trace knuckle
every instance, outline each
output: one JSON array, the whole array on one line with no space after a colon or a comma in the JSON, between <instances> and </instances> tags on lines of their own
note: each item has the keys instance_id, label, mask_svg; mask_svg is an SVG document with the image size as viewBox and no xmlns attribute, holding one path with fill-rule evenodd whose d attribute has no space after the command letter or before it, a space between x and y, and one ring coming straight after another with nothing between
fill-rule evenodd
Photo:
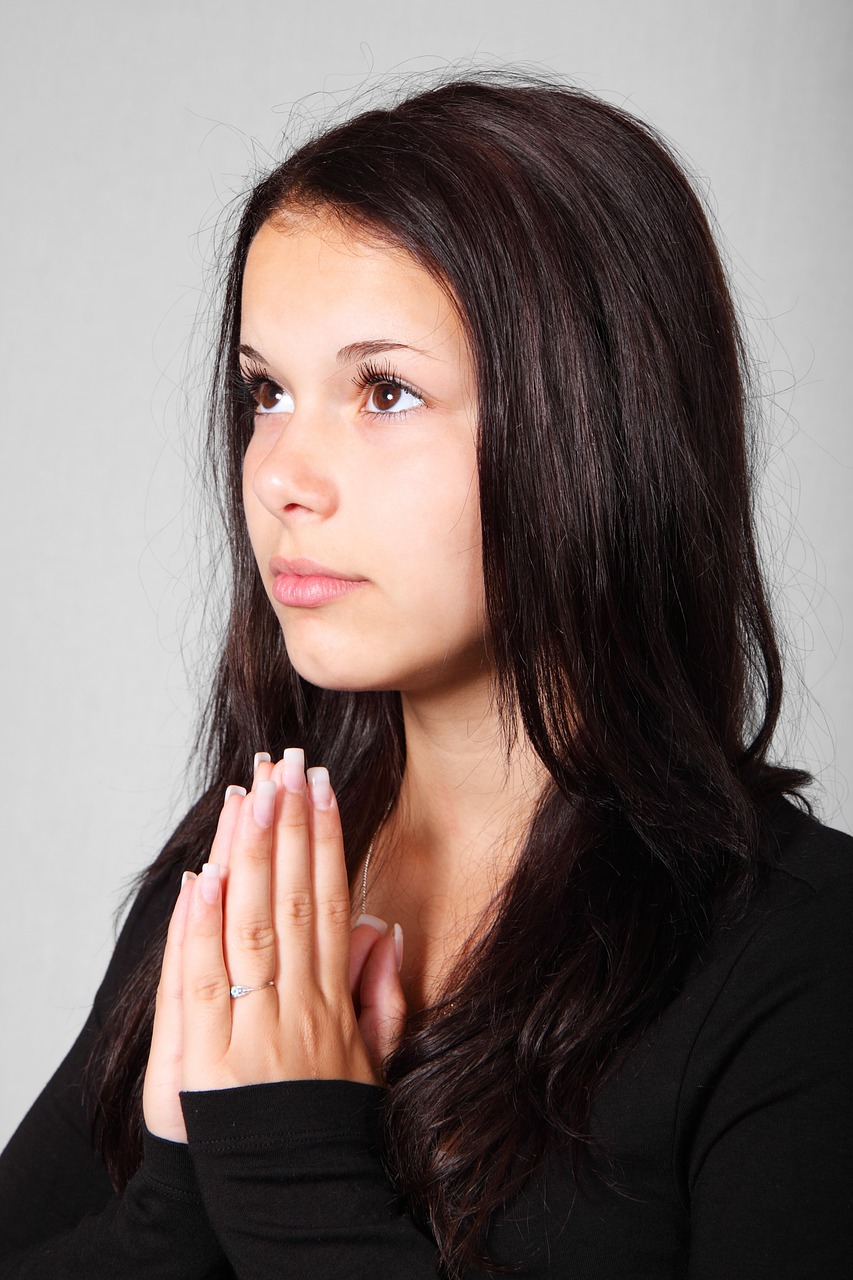
<instances>
[{"instance_id":1,"label":"knuckle","mask_svg":"<svg viewBox=\"0 0 853 1280\"><path fill-rule=\"evenodd\" d=\"M223 977L219 975L202 975L192 982L190 988L190 995L196 1000L204 1003L213 1002L221 999L228 994L228 987Z\"/></svg>"},{"instance_id":2,"label":"knuckle","mask_svg":"<svg viewBox=\"0 0 853 1280\"><path fill-rule=\"evenodd\" d=\"M181 998L181 979L175 975L170 975L161 974L155 994L155 1010L163 1010L170 1004Z\"/></svg>"},{"instance_id":3,"label":"knuckle","mask_svg":"<svg viewBox=\"0 0 853 1280\"><path fill-rule=\"evenodd\" d=\"M283 819L282 826L285 838L290 841L294 841L299 845L307 846L310 841L310 835L308 825L304 818L291 815Z\"/></svg>"},{"instance_id":4,"label":"knuckle","mask_svg":"<svg viewBox=\"0 0 853 1280\"><path fill-rule=\"evenodd\" d=\"M239 923L236 930L236 937L239 944L243 949L253 952L263 952L274 946L275 940L274 928L270 920L250 920Z\"/></svg>"},{"instance_id":5,"label":"knuckle","mask_svg":"<svg viewBox=\"0 0 853 1280\"><path fill-rule=\"evenodd\" d=\"M156 990L155 999L155 1011L162 1011L169 1002L171 993L166 988L164 983L161 981Z\"/></svg>"},{"instance_id":6,"label":"knuckle","mask_svg":"<svg viewBox=\"0 0 853 1280\"><path fill-rule=\"evenodd\" d=\"M250 864L258 864L265 867L270 861L271 851L269 841L263 838L255 840L247 840L241 851L241 855L244 861Z\"/></svg>"},{"instance_id":7,"label":"knuckle","mask_svg":"<svg viewBox=\"0 0 853 1280\"><path fill-rule=\"evenodd\" d=\"M290 831L297 831L304 830L307 836L308 828L308 815L306 805L302 796L294 793L286 792L280 820L282 825Z\"/></svg>"},{"instance_id":8,"label":"knuckle","mask_svg":"<svg viewBox=\"0 0 853 1280\"><path fill-rule=\"evenodd\" d=\"M350 928L351 923L352 909L351 900L348 893L333 895L317 903L317 915L325 922L336 928Z\"/></svg>"},{"instance_id":9,"label":"knuckle","mask_svg":"<svg viewBox=\"0 0 853 1280\"><path fill-rule=\"evenodd\" d=\"M297 925L308 925L313 920L314 906L312 895L306 891L294 891L283 896L280 901L280 910L285 921L290 924Z\"/></svg>"}]
</instances>

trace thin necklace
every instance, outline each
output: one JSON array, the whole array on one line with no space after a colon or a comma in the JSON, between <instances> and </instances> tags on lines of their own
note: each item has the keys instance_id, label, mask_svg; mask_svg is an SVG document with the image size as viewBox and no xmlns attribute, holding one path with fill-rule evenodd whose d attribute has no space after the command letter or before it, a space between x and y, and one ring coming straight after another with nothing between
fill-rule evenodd
<instances>
[{"instance_id":1,"label":"thin necklace","mask_svg":"<svg viewBox=\"0 0 853 1280\"><path fill-rule=\"evenodd\" d=\"M367 890L369 869L374 847L375 841L393 806L395 798L392 798L374 834L369 846L365 860L363 869L361 889L361 915L367 915Z\"/></svg>"}]
</instances>

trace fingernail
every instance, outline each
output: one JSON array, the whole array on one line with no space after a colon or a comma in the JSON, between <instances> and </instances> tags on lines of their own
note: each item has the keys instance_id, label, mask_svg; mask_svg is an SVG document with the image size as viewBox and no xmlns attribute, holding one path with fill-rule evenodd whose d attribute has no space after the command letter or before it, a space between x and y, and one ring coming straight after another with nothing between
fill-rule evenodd
<instances>
[{"instance_id":1,"label":"fingernail","mask_svg":"<svg viewBox=\"0 0 853 1280\"><path fill-rule=\"evenodd\" d=\"M402 929L399 923L395 923L393 931L398 972L401 970L403 957L403 934Z\"/></svg>"},{"instance_id":2,"label":"fingernail","mask_svg":"<svg viewBox=\"0 0 853 1280\"><path fill-rule=\"evenodd\" d=\"M258 765L261 763L271 763L271 757L270 753L262 751L263 752L256 752L254 756L253 765L253 773L257 771Z\"/></svg>"},{"instance_id":3,"label":"fingernail","mask_svg":"<svg viewBox=\"0 0 853 1280\"><path fill-rule=\"evenodd\" d=\"M200 888L202 899L209 904L215 903L219 894L220 884L220 868L218 864L212 863L206 863L202 868Z\"/></svg>"},{"instance_id":4,"label":"fingernail","mask_svg":"<svg viewBox=\"0 0 853 1280\"><path fill-rule=\"evenodd\" d=\"M377 930L383 937L388 931L388 924L380 918L369 914L361 914L353 926L353 930L361 925L367 925Z\"/></svg>"},{"instance_id":5,"label":"fingernail","mask_svg":"<svg viewBox=\"0 0 853 1280\"><path fill-rule=\"evenodd\" d=\"M304 750L298 747L292 747L285 750L283 754L282 763L283 781L285 789L290 792L299 792L303 790L305 783Z\"/></svg>"},{"instance_id":6,"label":"fingernail","mask_svg":"<svg viewBox=\"0 0 853 1280\"><path fill-rule=\"evenodd\" d=\"M276 785L273 779L259 781L253 791L253 813L256 824L263 829L271 826L274 816L276 789Z\"/></svg>"},{"instance_id":7,"label":"fingernail","mask_svg":"<svg viewBox=\"0 0 853 1280\"><path fill-rule=\"evenodd\" d=\"M193 880L197 878L195 873L189 870L183 872L181 880L181 889L183 889L186 884L189 880Z\"/></svg>"},{"instance_id":8,"label":"fingernail","mask_svg":"<svg viewBox=\"0 0 853 1280\"><path fill-rule=\"evenodd\" d=\"M315 808L326 810L332 808L332 795L328 770L322 766L315 766L306 771L311 790L312 802Z\"/></svg>"},{"instance_id":9,"label":"fingernail","mask_svg":"<svg viewBox=\"0 0 853 1280\"><path fill-rule=\"evenodd\" d=\"M228 786L225 793L224 802L227 802L232 796L237 795L244 797L246 796L247 792L246 788L241 786L232 784Z\"/></svg>"}]
</instances>

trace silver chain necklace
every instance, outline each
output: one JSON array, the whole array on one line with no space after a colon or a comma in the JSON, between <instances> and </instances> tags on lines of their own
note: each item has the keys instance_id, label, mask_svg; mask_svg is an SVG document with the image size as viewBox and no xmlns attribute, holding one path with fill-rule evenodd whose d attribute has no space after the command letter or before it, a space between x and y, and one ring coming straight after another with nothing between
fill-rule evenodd
<instances>
[{"instance_id":1,"label":"silver chain necklace","mask_svg":"<svg viewBox=\"0 0 853 1280\"><path fill-rule=\"evenodd\" d=\"M395 798L392 798L370 842L364 864L362 876L361 891L361 915L367 915L367 889L370 864L376 839L390 812L393 806Z\"/></svg>"}]
</instances>

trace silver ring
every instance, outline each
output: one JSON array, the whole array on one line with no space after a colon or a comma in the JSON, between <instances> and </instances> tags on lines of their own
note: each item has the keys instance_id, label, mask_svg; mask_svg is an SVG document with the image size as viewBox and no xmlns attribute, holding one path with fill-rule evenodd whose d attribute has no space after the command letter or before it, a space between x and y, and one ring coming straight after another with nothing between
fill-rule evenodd
<instances>
[{"instance_id":1,"label":"silver ring","mask_svg":"<svg viewBox=\"0 0 853 1280\"><path fill-rule=\"evenodd\" d=\"M266 988L274 985L274 979L258 986L250 987L239 985L232 985L229 990L230 998L236 999L246 995Z\"/></svg>"}]
</instances>

